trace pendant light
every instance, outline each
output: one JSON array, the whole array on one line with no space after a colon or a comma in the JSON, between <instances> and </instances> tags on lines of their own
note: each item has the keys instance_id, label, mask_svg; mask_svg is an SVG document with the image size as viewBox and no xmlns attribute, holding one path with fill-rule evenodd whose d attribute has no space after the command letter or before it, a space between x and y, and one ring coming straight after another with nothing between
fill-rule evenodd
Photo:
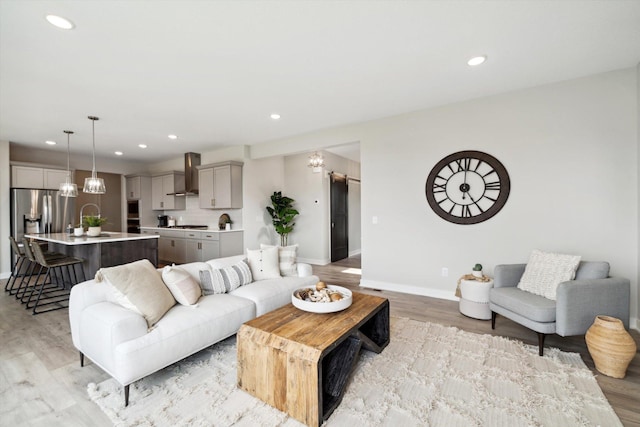
<instances>
[{"instance_id":1,"label":"pendant light","mask_svg":"<svg viewBox=\"0 0 640 427\"><path fill-rule=\"evenodd\" d=\"M99 120L99 118L95 116L88 116L88 119L92 120L92 126L93 148L93 163L92 174L91 178L85 178L83 192L87 193L96 194L102 194L106 193L106 188L103 179L97 177L95 162L95 121Z\"/></svg>"},{"instance_id":2,"label":"pendant light","mask_svg":"<svg viewBox=\"0 0 640 427\"><path fill-rule=\"evenodd\" d=\"M75 132L68 130L62 131L67 134L67 173L66 178L64 183L61 183L59 189L61 197L77 197L77 185L71 182L70 167L70 134L73 134Z\"/></svg>"}]
</instances>

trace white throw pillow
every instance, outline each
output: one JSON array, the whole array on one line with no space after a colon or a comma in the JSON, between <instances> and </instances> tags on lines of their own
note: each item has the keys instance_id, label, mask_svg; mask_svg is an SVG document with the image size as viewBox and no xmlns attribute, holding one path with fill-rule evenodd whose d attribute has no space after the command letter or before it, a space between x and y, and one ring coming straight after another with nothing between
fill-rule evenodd
<instances>
[{"instance_id":1,"label":"white throw pillow","mask_svg":"<svg viewBox=\"0 0 640 427\"><path fill-rule=\"evenodd\" d=\"M162 274L162 280L167 286L178 303L182 305L190 306L196 304L198 300L202 295L202 291L197 281L184 269L177 266L173 265L164 267Z\"/></svg>"},{"instance_id":2,"label":"white throw pillow","mask_svg":"<svg viewBox=\"0 0 640 427\"><path fill-rule=\"evenodd\" d=\"M556 301L556 289L559 284L566 281L573 280L582 256L569 255L543 252L538 250L533 250L525 269L525 271L517 287L522 290Z\"/></svg>"},{"instance_id":3,"label":"white throw pillow","mask_svg":"<svg viewBox=\"0 0 640 427\"><path fill-rule=\"evenodd\" d=\"M298 244L294 244L296 245L286 246L282 247L282 246L277 247L279 255L279 268L281 276L290 277L298 277L297 264L297 256ZM261 249L271 248L276 247L270 245L260 244Z\"/></svg>"},{"instance_id":4,"label":"white throw pillow","mask_svg":"<svg viewBox=\"0 0 640 427\"><path fill-rule=\"evenodd\" d=\"M96 282L107 281L117 290L113 297L114 301L122 303L125 308L135 307L136 311L143 315L149 327L153 326L176 302L173 296L163 281L160 274L148 260L144 259L123 265L99 269L95 277Z\"/></svg>"},{"instance_id":5,"label":"white throw pillow","mask_svg":"<svg viewBox=\"0 0 640 427\"><path fill-rule=\"evenodd\" d=\"M266 248L268 249L251 250L247 249L247 258L251 273L255 281L277 278L281 278L279 267L278 247Z\"/></svg>"}]
</instances>

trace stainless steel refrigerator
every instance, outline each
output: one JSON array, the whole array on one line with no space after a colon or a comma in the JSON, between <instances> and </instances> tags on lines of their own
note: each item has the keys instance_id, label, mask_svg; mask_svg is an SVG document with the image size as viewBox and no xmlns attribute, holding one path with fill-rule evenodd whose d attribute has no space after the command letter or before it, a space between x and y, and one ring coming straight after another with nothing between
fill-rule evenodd
<instances>
[{"instance_id":1,"label":"stainless steel refrigerator","mask_svg":"<svg viewBox=\"0 0 640 427\"><path fill-rule=\"evenodd\" d=\"M11 189L11 234L19 243L25 234L33 234L65 232L69 224L73 227L77 221L75 217L75 198L59 197L59 191L55 190L25 189Z\"/></svg>"}]
</instances>

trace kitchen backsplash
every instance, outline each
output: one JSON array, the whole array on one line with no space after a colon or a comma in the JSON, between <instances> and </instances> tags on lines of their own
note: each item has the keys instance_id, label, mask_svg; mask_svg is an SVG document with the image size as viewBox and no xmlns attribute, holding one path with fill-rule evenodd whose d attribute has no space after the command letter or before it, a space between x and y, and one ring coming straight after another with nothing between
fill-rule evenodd
<instances>
[{"instance_id":1,"label":"kitchen backsplash","mask_svg":"<svg viewBox=\"0 0 640 427\"><path fill-rule=\"evenodd\" d=\"M228 214L232 222L232 229L242 229L242 209L215 210L209 209L201 209L199 206L199 198L190 196L186 198L186 210L177 210L155 211L156 215L168 215L176 220L176 225L206 225L211 229L218 229L218 225L219 217L224 213ZM157 224L144 224L151 226L158 225Z\"/></svg>"}]
</instances>

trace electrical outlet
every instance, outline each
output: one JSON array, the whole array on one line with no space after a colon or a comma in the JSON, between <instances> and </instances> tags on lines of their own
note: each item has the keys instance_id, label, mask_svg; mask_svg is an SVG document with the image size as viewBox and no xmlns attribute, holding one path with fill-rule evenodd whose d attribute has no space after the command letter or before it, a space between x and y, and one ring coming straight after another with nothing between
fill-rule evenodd
<instances>
[{"instance_id":1,"label":"electrical outlet","mask_svg":"<svg viewBox=\"0 0 640 427\"><path fill-rule=\"evenodd\" d=\"M448 277L449 273L448 268L444 267L443 267L441 271L442 278L443 277Z\"/></svg>"}]
</instances>

